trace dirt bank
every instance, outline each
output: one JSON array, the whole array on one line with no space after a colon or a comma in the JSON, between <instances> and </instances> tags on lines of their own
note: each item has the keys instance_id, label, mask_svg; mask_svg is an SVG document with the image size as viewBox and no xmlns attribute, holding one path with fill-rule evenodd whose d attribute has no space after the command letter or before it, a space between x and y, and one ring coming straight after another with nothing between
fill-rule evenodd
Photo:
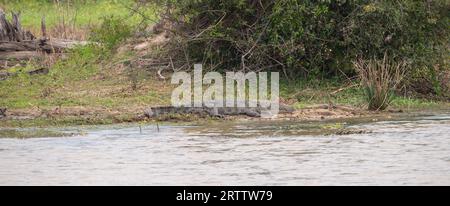
<instances>
[{"instance_id":1,"label":"dirt bank","mask_svg":"<svg viewBox=\"0 0 450 206\"><path fill-rule=\"evenodd\" d=\"M394 110L382 112L372 112L359 108L347 106L314 105L298 109L296 109L292 112L279 114L277 118L271 119L263 119L256 117L250 117L245 115L229 116L225 116L221 118L191 114L182 115L178 114L168 114L163 116L152 118L145 117L145 112L148 107L119 108L115 109L76 107L59 107L51 109L41 109L37 108L29 109L17 109L7 110L4 116L0 117L0 127L32 127L61 126L84 125L111 124L122 123L145 122L163 122L196 124L206 121L210 121L261 120L265 121L278 120L290 120L311 121L332 120L371 117L388 117L405 113L401 110Z\"/></svg>"}]
</instances>

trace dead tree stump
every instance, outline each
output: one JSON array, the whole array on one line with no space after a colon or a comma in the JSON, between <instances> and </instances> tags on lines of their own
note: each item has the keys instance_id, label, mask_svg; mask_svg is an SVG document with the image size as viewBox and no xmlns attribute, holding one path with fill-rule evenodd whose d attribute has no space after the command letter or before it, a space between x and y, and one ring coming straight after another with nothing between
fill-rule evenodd
<instances>
[{"instance_id":1,"label":"dead tree stump","mask_svg":"<svg viewBox=\"0 0 450 206\"><path fill-rule=\"evenodd\" d=\"M20 42L26 40L32 40L36 39L34 35L30 32L22 29L20 21L20 13L12 13L12 20L11 24L6 18L6 14L1 10L0 11L0 41L3 42Z\"/></svg>"},{"instance_id":2,"label":"dead tree stump","mask_svg":"<svg viewBox=\"0 0 450 206\"><path fill-rule=\"evenodd\" d=\"M43 37L37 38L30 32L22 28L20 20L20 13L12 13L12 21L9 22L4 11L0 9L0 60L21 60L41 57L43 53L51 54L52 53L63 53L64 51L77 45L84 45L88 42L72 41L73 40L54 39L48 38L46 33L45 18L42 18L41 26Z\"/></svg>"}]
</instances>

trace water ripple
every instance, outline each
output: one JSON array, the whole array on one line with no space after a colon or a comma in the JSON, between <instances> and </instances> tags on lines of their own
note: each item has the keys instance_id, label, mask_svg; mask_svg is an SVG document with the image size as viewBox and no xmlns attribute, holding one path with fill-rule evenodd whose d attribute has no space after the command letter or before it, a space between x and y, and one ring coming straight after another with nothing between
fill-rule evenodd
<instances>
[{"instance_id":1,"label":"water ripple","mask_svg":"<svg viewBox=\"0 0 450 206\"><path fill-rule=\"evenodd\" d=\"M120 126L85 129L86 136L66 138L49 138L24 140L0 139L0 185L450 185L450 115L437 115L398 121L387 121L371 123L344 124L346 128L373 131L372 133L342 136L322 135L316 132L322 123L304 123L292 122L258 123L210 125L206 127L179 127L163 126L158 133L154 125L142 127L142 134L137 126ZM78 131L83 129L73 128Z\"/></svg>"}]
</instances>

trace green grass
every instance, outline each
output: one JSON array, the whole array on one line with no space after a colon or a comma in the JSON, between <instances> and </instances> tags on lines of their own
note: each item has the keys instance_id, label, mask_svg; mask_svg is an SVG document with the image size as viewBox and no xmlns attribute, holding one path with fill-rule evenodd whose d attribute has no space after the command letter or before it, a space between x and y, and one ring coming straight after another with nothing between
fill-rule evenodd
<instances>
[{"instance_id":1,"label":"green grass","mask_svg":"<svg viewBox=\"0 0 450 206\"><path fill-rule=\"evenodd\" d=\"M21 12L22 25L28 28L32 28L36 30L40 28L41 18L45 15L46 22L49 27L55 26L62 21L69 22L74 25L82 27L90 25L96 25L101 23L103 17L114 16L123 18L130 22L139 22L144 19L139 15L130 15L130 8L132 8L134 4L134 0L107 0L85 1L73 0L63 1L67 3L56 4L48 0L0 0L0 7L7 11L12 11ZM151 19L157 18L153 8L145 8L142 12Z\"/></svg>"},{"instance_id":2,"label":"green grass","mask_svg":"<svg viewBox=\"0 0 450 206\"><path fill-rule=\"evenodd\" d=\"M345 105L367 109L368 106L363 88L357 86L358 82L342 82L338 80L298 80L294 82L284 81L280 83L280 97L293 104L299 109L318 104L327 104L331 103L341 105ZM450 108L450 103L425 99L407 97L395 95L388 109L401 109L406 111L410 111L426 109L446 109ZM339 92L333 93L342 88L347 88Z\"/></svg>"},{"instance_id":3,"label":"green grass","mask_svg":"<svg viewBox=\"0 0 450 206\"><path fill-rule=\"evenodd\" d=\"M89 38L101 43L101 45L90 45L76 48L70 51L67 60L57 60L50 68L50 74L44 75L28 76L26 72L42 67L42 60L28 62L25 67L17 67L11 68L7 72L18 74L4 81L0 81L0 107L6 107L10 110L19 109L49 110L59 107L79 107L109 109L125 108L129 110L138 109L147 105L167 103L169 96L166 87L160 83L156 82L154 78L141 78L138 89L132 92L130 80L125 71L121 70L118 62L135 56L131 51L123 54L118 54L114 51L123 41L131 37L132 31L137 29L137 25L151 24L151 22L145 22L143 16L132 13L127 7L133 7L134 0L119 1L115 0L79 1L64 1L67 3L58 4L43 0L37 1L33 0L11 1L0 0L0 7L9 11L22 11L22 25L26 28L40 28L40 18L45 15L48 27L57 26L63 18L80 28L89 26L93 29ZM155 9L149 8L141 8L141 12L151 19L156 19Z\"/></svg>"},{"instance_id":4,"label":"green grass","mask_svg":"<svg viewBox=\"0 0 450 206\"><path fill-rule=\"evenodd\" d=\"M330 80L326 79L322 80L308 80L300 79L292 82L282 81L280 84L280 95L284 100L290 101L294 103L300 108L315 104L326 104L330 103L337 104L342 104L356 106L360 106L364 103L363 100L364 92L358 87L349 87L356 83L345 83L338 80ZM338 92L337 91L342 88L346 88L347 86L348 88Z\"/></svg>"},{"instance_id":5,"label":"green grass","mask_svg":"<svg viewBox=\"0 0 450 206\"><path fill-rule=\"evenodd\" d=\"M0 106L10 109L44 108L59 107L72 107L76 106L105 108L130 107L141 107L146 105L167 103L170 97L169 86L164 82L159 81L154 78L149 78L138 83L141 86L135 92L131 88L131 84L126 74L111 67L102 65L105 61L96 59L92 57L82 57L86 54L81 55L76 52L67 60L58 62L50 70L49 75L42 75L30 76L23 73L29 69L25 68L20 70L17 76L8 79L4 81L0 81ZM110 57L114 59L118 57Z\"/></svg>"},{"instance_id":6,"label":"green grass","mask_svg":"<svg viewBox=\"0 0 450 206\"><path fill-rule=\"evenodd\" d=\"M399 96L395 96L393 100L392 101L391 106L392 108L408 110L417 110L438 109L444 109L448 110L450 107L450 103L448 102L436 101L428 99L422 99L406 97Z\"/></svg>"}]
</instances>

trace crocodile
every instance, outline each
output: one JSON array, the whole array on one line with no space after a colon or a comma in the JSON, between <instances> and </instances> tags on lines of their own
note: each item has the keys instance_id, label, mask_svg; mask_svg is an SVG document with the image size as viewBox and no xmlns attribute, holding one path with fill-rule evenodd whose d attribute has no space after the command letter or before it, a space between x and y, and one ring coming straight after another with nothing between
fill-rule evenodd
<instances>
[{"instance_id":1,"label":"crocodile","mask_svg":"<svg viewBox=\"0 0 450 206\"><path fill-rule=\"evenodd\" d=\"M204 106L205 107L179 107L167 106L165 107L153 107L148 109L144 112L144 116L148 118L153 118L171 114L189 114L204 115L214 117L223 118L227 116L245 116L252 117L256 118L261 117L261 112L266 110L261 107L216 107L212 108ZM292 113L295 111L292 107L285 105L280 105L279 110L279 114L285 114Z\"/></svg>"}]
</instances>

